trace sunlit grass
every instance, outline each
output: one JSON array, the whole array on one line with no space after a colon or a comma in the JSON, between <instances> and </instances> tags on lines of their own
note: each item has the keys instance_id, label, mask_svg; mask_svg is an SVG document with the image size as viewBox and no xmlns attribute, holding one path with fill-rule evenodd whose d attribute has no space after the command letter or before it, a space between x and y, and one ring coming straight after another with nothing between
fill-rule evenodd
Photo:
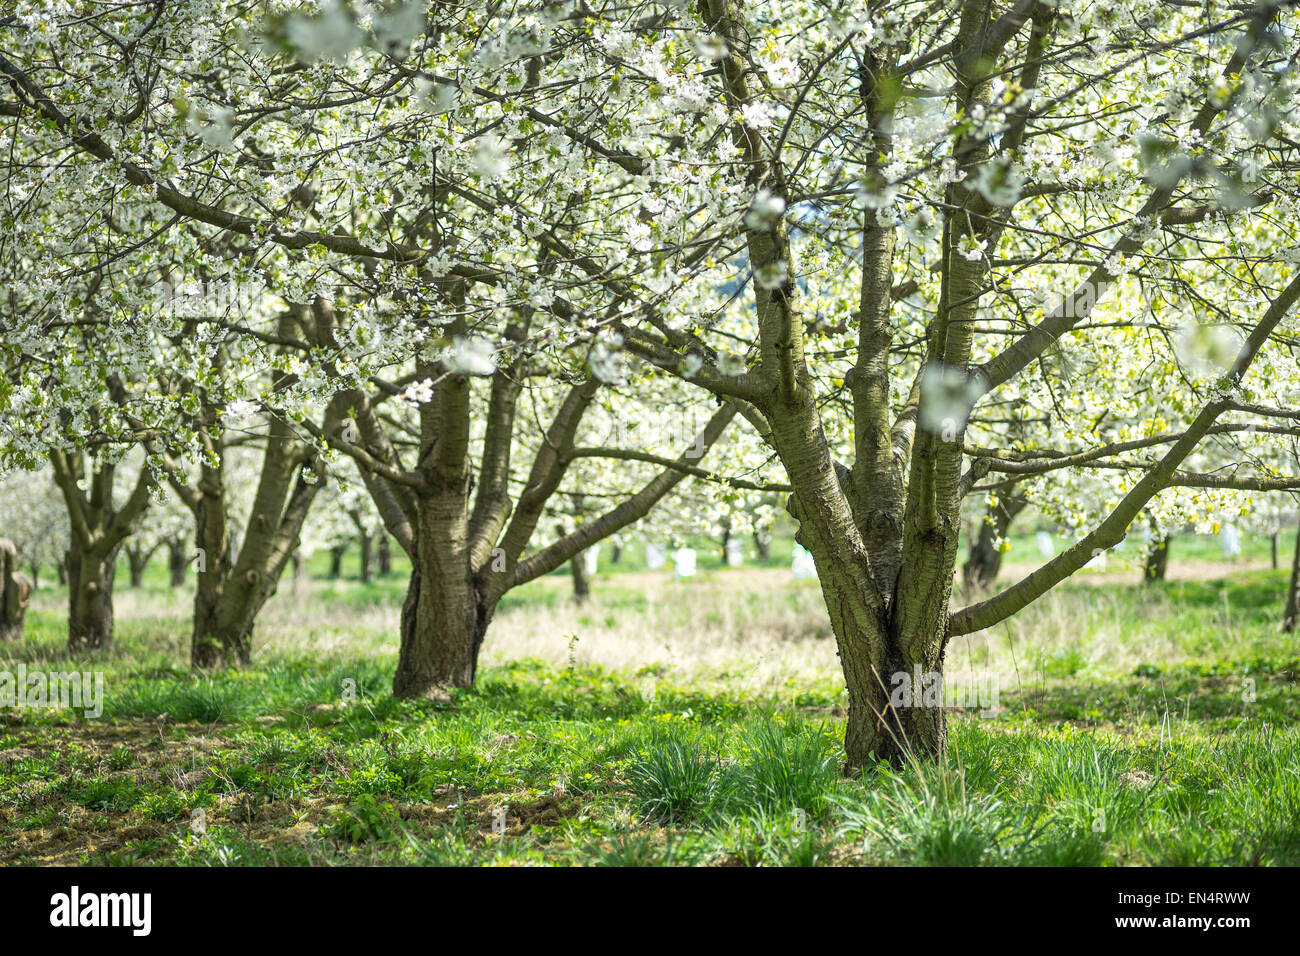
<instances>
[{"instance_id":1,"label":"sunlit grass","mask_svg":"<svg viewBox=\"0 0 1300 956\"><path fill-rule=\"evenodd\" d=\"M687 583L642 571L598 576L590 603L574 606L564 576L555 575L513 595L492 628L478 687L446 705L396 701L389 694L403 581L286 581L258 627L254 668L197 680L187 673L187 597L154 580L118 601L118 645L111 653L70 661L63 647L63 610L54 588L39 594L25 643L0 649L10 664L91 667L105 672L104 717L94 721L58 709L9 713L0 728L0 852L6 862L176 863L206 865L343 863L673 865L982 864L1300 864L1300 739L1296 644L1278 630L1286 571L1256 570L1150 587L1107 582L1066 585L1004 627L953 642L949 670L998 674L1001 706L988 718L954 711L946 762L842 777L843 691L819 592L780 569L708 572Z\"/></svg>"}]
</instances>

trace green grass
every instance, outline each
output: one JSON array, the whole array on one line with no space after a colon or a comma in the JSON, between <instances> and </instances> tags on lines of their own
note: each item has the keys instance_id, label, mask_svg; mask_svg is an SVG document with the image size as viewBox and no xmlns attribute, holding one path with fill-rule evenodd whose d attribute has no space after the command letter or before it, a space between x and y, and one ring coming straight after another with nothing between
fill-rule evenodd
<instances>
[{"instance_id":1,"label":"green grass","mask_svg":"<svg viewBox=\"0 0 1300 956\"><path fill-rule=\"evenodd\" d=\"M119 621L116 650L75 663L105 672L104 717L91 721L61 709L0 713L0 861L11 863L238 865L287 864L616 865L1300 865L1300 645L1277 629L1287 572L1262 570L1150 587L1110 582L1068 584L1006 627L952 646L950 670L990 668L1002 675L1000 710L990 719L954 711L947 757L942 763L842 776L843 691L813 592L774 571L757 573L750 590L714 587L707 568L680 601L599 575L591 605L567 609L565 579L546 579L518 592L488 642L548 628L552 659L500 659L481 668L479 686L446 704L398 701L387 694L395 655L393 635L366 615L393 610L402 582L312 582L310 606L338 637L325 642L318 627L291 629L302 602L286 598L285 617L267 625L251 670L195 680L185 670L186 598L153 581ZM792 654L824 662L773 684L753 683L746 662L668 659L641 622L654 612L667 635L695 628L739 628L738 645L782 614ZM60 594L40 593L26 643L1 649L11 663L71 668L62 646ZM566 635L578 630L583 654L598 655L623 640L628 667L567 658Z\"/></svg>"}]
</instances>

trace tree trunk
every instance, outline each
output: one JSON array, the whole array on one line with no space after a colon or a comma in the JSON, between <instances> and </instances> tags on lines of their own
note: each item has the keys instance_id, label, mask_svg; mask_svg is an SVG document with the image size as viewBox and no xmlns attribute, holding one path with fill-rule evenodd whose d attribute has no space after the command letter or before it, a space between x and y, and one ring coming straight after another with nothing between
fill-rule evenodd
<instances>
[{"instance_id":1,"label":"tree trunk","mask_svg":"<svg viewBox=\"0 0 1300 956\"><path fill-rule=\"evenodd\" d=\"M616 541L611 543L611 548L610 565L617 565L621 559L622 551L622 543Z\"/></svg>"},{"instance_id":2,"label":"tree trunk","mask_svg":"<svg viewBox=\"0 0 1300 956\"><path fill-rule=\"evenodd\" d=\"M1271 553L1271 566L1275 571L1279 566L1279 532L1275 531L1270 537Z\"/></svg>"},{"instance_id":3,"label":"tree trunk","mask_svg":"<svg viewBox=\"0 0 1300 956\"><path fill-rule=\"evenodd\" d=\"M1143 575L1144 582L1148 583L1165 580L1167 571L1171 537L1166 536L1156 544L1146 558Z\"/></svg>"},{"instance_id":4,"label":"tree trunk","mask_svg":"<svg viewBox=\"0 0 1300 956\"><path fill-rule=\"evenodd\" d=\"M770 558L770 534L766 534L755 530L753 537L759 560L766 561Z\"/></svg>"},{"instance_id":5,"label":"tree trunk","mask_svg":"<svg viewBox=\"0 0 1300 956\"><path fill-rule=\"evenodd\" d=\"M980 521L978 534L971 544L969 555L962 568L963 581L968 588L984 588L993 584L999 572L1004 553L1001 546L1014 519L1027 505L1027 499L1014 493L1014 484L999 490L997 502L990 506L984 518Z\"/></svg>"},{"instance_id":6,"label":"tree trunk","mask_svg":"<svg viewBox=\"0 0 1300 956\"><path fill-rule=\"evenodd\" d=\"M60 561L56 562L55 567L58 582L60 586L67 586L69 582L68 564L69 560L69 555L65 552L64 558Z\"/></svg>"},{"instance_id":7,"label":"tree trunk","mask_svg":"<svg viewBox=\"0 0 1300 956\"><path fill-rule=\"evenodd\" d=\"M465 505L469 478L468 474L451 488L444 484L418 499L418 534L415 540L411 578L401 617L401 644L392 693L399 698L446 699L452 689L473 686L479 649L492 611L478 606L477 591L471 579L468 549L468 518Z\"/></svg>"},{"instance_id":8,"label":"tree trunk","mask_svg":"<svg viewBox=\"0 0 1300 956\"><path fill-rule=\"evenodd\" d=\"M883 623L848 590L855 586L819 560L818 569L840 651L849 697L845 736L846 772L868 766L874 758L901 767L911 758L938 759L947 753L947 732L942 690L943 651L935 658L926 656L926 648L943 647L939 628L931 628L935 633L905 636L899 629L901 622L896 617ZM925 694L930 686L938 686L937 699Z\"/></svg>"},{"instance_id":9,"label":"tree trunk","mask_svg":"<svg viewBox=\"0 0 1300 956\"><path fill-rule=\"evenodd\" d=\"M390 575L392 571L390 541L387 533L382 531L379 534L379 539L377 547L377 563L378 573L380 577L386 577Z\"/></svg>"},{"instance_id":10,"label":"tree trunk","mask_svg":"<svg viewBox=\"0 0 1300 956\"><path fill-rule=\"evenodd\" d=\"M137 589L143 586L143 576L148 564L150 555L141 549L127 548L127 556L129 571L129 588Z\"/></svg>"},{"instance_id":11,"label":"tree trunk","mask_svg":"<svg viewBox=\"0 0 1300 956\"><path fill-rule=\"evenodd\" d=\"M106 555L93 551L83 551L75 547L69 551L69 650L75 652L81 650L106 650L112 648L114 616L112 593L116 567L117 548Z\"/></svg>"},{"instance_id":12,"label":"tree trunk","mask_svg":"<svg viewBox=\"0 0 1300 956\"><path fill-rule=\"evenodd\" d=\"M574 603L582 604L586 602L590 595L590 584L585 565L585 552L580 551L571 559L570 563L574 592Z\"/></svg>"},{"instance_id":13,"label":"tree trunk","mask_svg":"<svg viewBox=\"0 0 1300 956\"><path fill-rule=\"evenodd\" d=\"M170 578L170 587L175 588L182 587L185 583L187 563L183 540L168 541L168 563Z\"/></svg>"},{"instance_id":14,"label":"tree trunk","mask_svg":"<svg viewBox=\"0 0 1300 956\"><path fill-rule=\"evenodd\" d=\"M1288 632L1294 631L1300 618L1300 533L1298 533L1296 543L1286 605L1282 627L1283 631Z\"/></svg>"},{"instance_id":15,"label":"tree trunk","mask_svg":"<svg viewBox=\"0 0 1300 956\"><path fill-rule=\"evenodd\" d=\"M361 531L359 536L360 540L360 566L359 579L362 584L367 584L371 582L372 559L372 537L367 531Z\"/></svg>"},{"instance_id":16,"label":"tree trunk","mask_svg":"<svg viewBox=\"0 0 1300 956\"><path fill-rule=\"evenodd\" d=\"M191 647L191 667L197 671L207 671L230 667L247 667L251 662L251 638L256 610L226 594L226 588L232 582L216 580L217 575L201 575L199 586L196 591L193 636Z\"/></svg>"},{"instance_id":17,"label":"tree trunk","mask_svg":"<svg viewBox=\"0 0 1300 956\"><path fill-rule=\"evenodd\" d=\"M343 557L346 550L346 546L337 546L330 549L330 560L329 579L336 580L341 576L342 562Z\"/></svg>"},{"instance_id":18,"label":"tree trunk","mask_svg":"<svg viewBox=\"0 0 1300 956\"><path fill-rule=\"evenodd\" d=\"M24 635L24 619L34 581L18 570L18 560L16 548L8 539L0 539L0 642L21 640Z\"/></svg>"}]
</instances>

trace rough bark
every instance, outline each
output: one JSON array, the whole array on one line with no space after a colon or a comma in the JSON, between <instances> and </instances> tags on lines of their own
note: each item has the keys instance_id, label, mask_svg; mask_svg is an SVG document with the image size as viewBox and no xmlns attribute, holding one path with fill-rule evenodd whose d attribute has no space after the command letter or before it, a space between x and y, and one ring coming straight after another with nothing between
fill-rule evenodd
<instances>
[{"instance_id":1,"label":"rough bark","mask_svg":"<svg viewBox=\"0 0 1300 956\"><path fill-rule=\"evenodd\" d=\"M442 486L420 500L417 545L408 593L402 614L402 636L398 665L393 684L394 696L409 698L445 698L452 689L473 686L478 655L488 615L480 606L472 583L468 558L467 514L464 505L469 483L467 473L462 482Z\"/></svg>"},{"instance_id":2,"label":"rough bark","mask_svg":"<svg viewBox=\"0 0 1300 956\"><path fill-rule=\"evenodd\" d=\"M106 650L112 648L114 620L113 589L116 567L117 548L105 554L98 549L84 551L74 548L70 553L69 582L70 594L68 650Z\"/></svg>"}]
</instances>

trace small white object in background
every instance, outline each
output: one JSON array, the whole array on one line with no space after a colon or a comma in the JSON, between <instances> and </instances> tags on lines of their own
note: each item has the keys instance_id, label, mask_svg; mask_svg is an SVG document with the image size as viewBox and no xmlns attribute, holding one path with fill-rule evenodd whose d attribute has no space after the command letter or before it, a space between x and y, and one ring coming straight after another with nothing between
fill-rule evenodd
<instances>
[{"instance_id":1,"label":"small white object in background","mask_svg":"<svg viewBox=\"0 0 1300 956\"><path fill-rule=\"evenodd\" d=\"M598 562L599 544L586 549L583 553L583 558L584 568L587 575L593 575L597 572Z\"/></svg>"},{"instance_id":2,"label":"small white object in background","mask_svg":"<svg viewBox=\"0 0 1300 956\"><path fill-rule=\"evenodd\" d=\"M650 570L655 570L662 569L666 563L666 554L665 550L662 546L648 543L646 546L646 557L647 565Z\"/></svg>"},{"instance_id":3,"label":"small white object in background","mask_svg":"<svg viewBox=\"0 0 1300 956\"><path fill-rule=\"evenodd\" d=\"M1222 552L1224 557L1234 557L1240 555L1241 551L1240 537L1238 530L1234 525L1228 524L1222 528L1221 532Z\"/></svg>"},{"instance_id":4,"label":"small white object in background","mask_svg":"<svg viewBox=\"0 0 1300 956\"><path fill-rule=\"evenodd\" d=\"M1042 557L1052 557L1055 553L1055 549L1052 537L1047 531L1039 531L1036 536L1037 549Z\"/></svg>"},{"instance_id":5,"label":"small white object in background","mask_svg":"<svg viewBox=\"0 0 1300 956\"><path fill-rule=\"evenodd\" d=\"M731 567L739 567L743 565L743 557L742 544L740 540L735 538L731 538L726 543L725 549L727 565Z\"/></svg>"},{"instance_id":6,"label":"small white object in background","mask_svg":"<svg viewBox=\"0 0 1300 956\"><path fill-rule=\"evenodd\" d=\"M1103 550L1099 550L1094 556L1084 567L1105 571L1107 564L1107 552Z\"/></svg>"},{"instance_id":7,"label":"small white object in background","mask_svg":"<svg viewBox=\"0 0 1300 956\"><path fill-rule=\"evenodd\" d=\"M677 579L694 576L696 572L696 555L694 550L689 548L679 548L674 555L674 561Z\"/></svg>"},{"instance_id":8,"label":"small white object in background","mask_svg":"<svg viewBox=\"0 0 1300 956\"><path fill-rule=\"evenodd\" d=\"M800 545L795 543L793 553L792 569L795 579L811 579L817 576L815 563L810 553Z\"/></svg>"}]
</instances>

